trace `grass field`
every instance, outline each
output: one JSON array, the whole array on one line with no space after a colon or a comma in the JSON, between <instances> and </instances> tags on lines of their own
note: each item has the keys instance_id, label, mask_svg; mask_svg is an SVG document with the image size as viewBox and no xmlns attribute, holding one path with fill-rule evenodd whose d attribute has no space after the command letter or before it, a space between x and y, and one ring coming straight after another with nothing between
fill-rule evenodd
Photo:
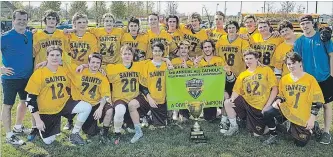
<instances>
[{"instance_id":1,"label":"grass field","mask_svg":"<svg viewBox=\"0 0 333 157\"><path fill-rule=\"evenodd\" d=\"M119 145L114 145L113 143L105 144L98 143L98 137L94 138L92 143L90 143L84 146L75 146L71 145L67 138L70 132L66 131L62 131L61 134L54 143L48 146L44 145L40 138L39 138L33 142L29 142L25 145L20 147L15 147L6 143L4 138L5 134L3 128L1 130L1 157L20 157L31 156L35 157L52 156L92 156L96 157L109 156L166 156L170 157L175 156L271 156L328 156L332 156L333 149L332 145L322 145L312 140L309 143L305 148L298 148L294 146L290 138L286 135L280 134L279 144L268 147L263 147L260 140L250 136L243 128L238 135L233 137L224 137L219 133L218 126L219 120L212 123L201 121L200 124L204 130L209 139L208 144L194 144L190 142L189 137L190 128L193 124L192 122L181 127L175 125L171 125L164 129L152 131L147 129L143 129L144 136L137 144L130 144L129 142L133 134L126 133L123 137ZM31 126L30 121L31 115L27 114L24 124L27 128ZM319 119L319 120L322 125L322 110ZM26 141L26 135L18 136ZM14 124L15 117L14 113L12 119ZM65 119L63 119L63 126L65 122ZM86 139L85 134L83 137Z\"/></svg>"}]
</instances>

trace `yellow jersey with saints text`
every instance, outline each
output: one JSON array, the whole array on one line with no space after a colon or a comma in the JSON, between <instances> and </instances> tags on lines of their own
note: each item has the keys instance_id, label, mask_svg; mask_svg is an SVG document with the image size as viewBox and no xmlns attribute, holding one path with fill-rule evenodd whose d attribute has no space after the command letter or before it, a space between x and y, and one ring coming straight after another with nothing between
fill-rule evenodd
<instances>
[{"instance_id":1,"label":"yellow jersey with saints text","mask_svg":"<svg viewBox=\"0 0 333 157\"><path fill-rule=\"evenodd\" d=\"M285 63L285 60L284 60L286 56L289 52L293 51L293 45L289 44L285 42L284 42L280 44L276 49L273 56L272 65L276 68L280 70L282 70L282 76L284 76L289 73L289 71Z\"/></svg>"},{"instance_id":2,"label":"yellow jersey with saints text","mask_svg":"<svg viewBox=\"0 0 333 157\"><path fill-rule=\"evenodd\" d=\"M201 42L202 42L207 39L208 39L208 36L205 29L201 29L200 31L195 33L191 30L186 28L182 28L181 30L184 35L184 40L187 40L190 44L190 50L189 55L190 57L194 57L203 55L203 53L200 46L201 46Z\"/></svg>"},{"instance_id":3,"label":"yellow jersey with saints text","mask_svg":"<svg viewBox=\"0 0 333 157\"><path fill-rule=\"evenodd\" d=\"M82 37L78 37L75 33L71 33L69 39L69 44L70 44L68 52L71 54L72 60L71 58L71 63L75 63L76 65L87 64L88 62L88 56L93 53L98 51L97 39L96 38L92 33L86 32Z\"/></svg>"},{"instance_id":4,"label":"yellow jersey with saints text","mask_svg":"<svg viewBox=\"0 0 333 157\"><path fill-rule=\"evenodd\" d=\"M227 34L224 29L214 28L213 30L212 28L209 36L210 40L211 39L216 43L220 40L222 36L227 35Z\"/></svg>"},{"instance_id":5,"label":"yellow jersey with saints text","mask_svg":"<svg viewBox=\"0 0 333 157\"><path fill-rule=\"evenodd\" d=\"M292 78L290 73L286 75L280 80L279 87L279 96L284 97L286 101L280 105L280 109L285 117L291 122L298 125L305 127L307 122L311 115L311 109L312 103L319 102L324 104L324 98L320 87L315 78L306 72L299 80L295 81Z\"/></svg>"},{"instance_id":6,"label":"yellow jersey with saints text","mask_svg":"<svg viewBox=\"0 0 333 157\"><path fill-rule=\"evenodd\" d=\"M121 43L121 47L125 45L128 45L134 48L135 49L134 60L135 61L144 60L146 57L148 46L148 36L146 35L137 34L139 35L134 39L130 33L126 33L122 36Z\"/></svg>"},{"instance_id":7,"label":"yellow jersey with saints text","mask_svg":"<svg viewBox=\"0 0 333 157\"><path fill-rule=\"evenodd\" d=\"M169 34L164 30L160 30L160 34L156 34L149 29L147 32L148 40L148 50L146 55L146 59L152 59L153 57L152 50L152 46L155 42L159 41L160 42L164 45L164 49L165 48L163 57L167 57L169 55L170 47L173 43L171 35Z\"/></svg>"},{"instance_id":8,"label":"yellow jersey with saints text","mask_svg":"<svg viewBox=\"0 0 333 157\"><path fill-rule=\"evenodd\" d=\"M179 58L175 58L171 60L171 62L174 68L176 69L185 68L183 66L183 62L182 58L178 57ZM186 62L187 67L189 68L193 66L193 62L191 60L187 59Z\"/></svg>"},{"instance_id":9,"label":"yellow jersey with saints text","mask_svg":"<svg viewBox=\"0 0 333 157\"><path fill-rule=\"evenodd\" d=\"M221 57L216 56L212 56L212 58L208 61L204 58L201 59L198 65L200 66L198 67L205 67L220 66L225 66L225 62L223 58Z\"/></svg>"},{"instance_id":10,"label":"yellow jersey with saints text","mask_svg":"<svg viewBox=\"0 0 333 157\"><path fill-rule=\"evenodd\" d=\"M259 110L262 110L270 96L272 87L277 86L277 80L274 73L272 69L267 66L262 67L258 66L254 72L249 72L251 71L247 70L241 73L237 78L235 84L233 88L233 92L235 92L243 97L249 105Z\"/></svg>"},{"instance_id":11,"label":"yellow jersey with saints text","mask_svg":"<svg viewBox=\"0 0 333 157\"><path fill-rule=\"evenodd\" d=\"M56 72L52 72L49 68L45 67L37 69L31 76L25 89L29 94L37 95L37 102L40 114L56 114L60 112L64 107L70 96L65 87L71 87L69 78L67 76L68 71L63 67L59 66Z\"/></svg>"}]
</instances>

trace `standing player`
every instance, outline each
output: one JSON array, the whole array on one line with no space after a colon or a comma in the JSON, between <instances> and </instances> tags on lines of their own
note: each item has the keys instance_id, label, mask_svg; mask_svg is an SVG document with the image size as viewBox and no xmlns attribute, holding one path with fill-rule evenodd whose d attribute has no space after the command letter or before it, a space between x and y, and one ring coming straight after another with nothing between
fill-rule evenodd
<instances>
[{"instance_id":1,"label":"standing player","mask_svg":"<svg viewBox=\"0 0 333 157\"><path fill-rule=\"evenodd\" d=\"M259 34L259 32L256 25L256 17L253 15L246 15L243 20L244 24L245 24L245 28L243 27L241 27L239 31L240 37L244 39L249 41L251 44L253 41L253 35L258 34Z\"/></svg>"},{"instance_id":2,"label":"standing player","mask_svg":"<svg viewBox=\"0 0 333 157\"><path fill-rule=\"evenodd\" d=\"M161 42L164 46L166 50L163 57L167 57L169 56L170 46L171 45L173 44L171 35L169 34L164 30L160 30L159 23L159 17L157 14L153 13L151 13L148 17L148 21L150 29L149 28L147 32L148 40L148 50L147 54L146 59L150 59L153 57L152 52L152 47L153 43L157 42Z\"/></svg>"},{"instance_id":3,"label":"standing player","mask_svg":"<svg viewBox=\"0 0 333 157\"><path fill-rule=\"evenodd\" d=\"M187 40L191 45L190 51L189 54L190 57L202 56L202 51L200 48L200 43L207 39L208 39L208 37L206 31L206 30L200 28L200 23L202 22L200 14L196 13L192 13L191 16L190 20L191 22L191 29L183 28L181 30L184 35L184 40Z\"/></svg>"},{"instance_id":4,"label":"standing player","mask_svg":"<svg viewBox=\"0 0 333 157\"><path fill-rule=\"evenodd\" d=\"M103 61L102 65L105 66L108 64L112 64L121 63L120 53L119 55L121 38L123 34L123 29L121 28L113 28L113 27L115 20L112 14L108 13L107 13L103 15L103 17L104 27L88 29L90 33L91 33L96 36L98 43L98 47L99 45L97 52L99 52L103 57Z\"/></svg>"},{"instance_id":5,"label":"standing player","mask_svg":"<svg viewBox=\"0 0 333 157\"><path fill-rule=\"evenodd\" d=\"M14 133L22 133L26 131L22 125L22 123L27 109L25 101L27 96L27 94L24 90L31 75L33 71L33 36L31 32L26 30L26 28L28 21L28 13L23 10L15 10L12 15L13 23L13 29L1 35L1 48L2 60L4 67L1 67L1 78L3 90L3 96L2 117L2 121L6 135L6 141L13 145L20 145L24 144L24 141L15 136ZM16 124L14 127L12 132L11 128L11 118L12 114L11 112L12 108L15 103L17 92L19 95L20 101L17 107L16 120Z\"/></svg>"},{"instance_id":6,"label":"standing player","mask_svg":"<svg viewBox=\"0 0 333 157\"><path fill-rule=\"evenodd\" d=\"M216 28L214 28L214 29L210 31L209 36L209 38L213 40L216 44L218 42L223 35L227 35L227 34L224 28L223 28L225 17L225 16L221 11L217 11L214 17L215 19Z\"/></svg>"},{"instance_id":7,"label":"standing player","mask_svg":"<svg viewBox=\"0 0 333 157\"><path fill-rule=\"evenodd\" d=\"M183 40L183 35L181 31L180 32L179 20L178 16L174 15L170 15L166 18L167 24L167 32L172 36L173 42L174 44L171 45L170 50L171 53L169 54L171 59L178 57L179 48L178 47L179 43Z\"/></svg>"},{"instance_id":8,"label":"standing player","mask_svg":"<svg viewBox=\"0 0 333 157\"><path fill-rule=\"evenodd\" d=\"M91 105L85 102L81 101L74 101L70 96L68 91L70 87L70 81L68 77L68 73L66 69L60 65L61 60L62 56L62 49L58 46L50 46L47 50L47 64L46 66L35 71L29 80L27 85L26 90L29 94L27 99L28 103L28 107L33 116L36 121L36 125L45 144L51 144L56 138L56 134L60 134L61 116L78 113L77 120L71 133L68 139L74 144L82 145L85 143L79 134L80 129L88 117L91 110Z\"/></svg>"},{"instance_id":9,"label":"standing player","mask_svg":"<svg viewBox=\"0 0 333 157\"><path fill-rule=\"evenodd\" d=\"M263 112L267 110L271 105L275 98L278 92L277 85L277 80L272 69L266 66L258 66L259 57L259 53L249 50L244 53L245 62L248 68L248 69L240 74L237 79L234 87L233 92L230 98L225 100L225 109L227 113L230 123L230 127L228 131L223 135L230 136L238 132L238 125L236 121L236 116L243 120L247 119L246 120L247 124L246 126L249 131L254 133L254 136L259 136L263 134L266 125L263 119Z\"/></svg>"},{"instance_id":10,"label":"standing player","mask_svg":"<svg viewBox=\"0 0 333 157\"><path fill-rule=\"evenodd\" d=\"M260 33L256 34L253 35L253 43L250 43L252 48L258 52L259 52L259 54L260 62L265 65L267 65L273 67L272 62L272 58L276 49L276 47L284 41L283 38L279 37L274 37L270 30L271 28L269 21L267 19L265 20L259 20L258 23L258 29Z\"/></svg>"},{"instance_id":11,"label":"standing player","mask_svg":"<svg viewBox=\"0 0 333 157\"><path fill-rule=\"evenodd\" d=\"M71 61L77 65L79 65L84 64L88 62L88 56L94 52L97 52L98 48L96 37L92 34L88 32L86 32L87 30L88 20L87 15L79 13L75 13L72 19L74 28L75 28L75 33L71 33L69 39L70 37L69 42L70 46L68 51L73 59Z\"/></svg>"},{"instance_id":12,"label":"standing player","mask_svg":"<svg viewBox=\"0 0 333 157\"><path fill-rule=\"evenodd\" d=\"M282 75L283 76L289 73L289 70L288 70L286 65L284 59L287 53L291 52L293 49L294 42L295 42L297 38L295 34L294 35L293 27L292 23L288 21L283 21L279 24L278 28L279 32L284 39L284 42L279 45L276 49L273 56L272 64L274 67L274 71L279 81Z\"/></svg>"},{"instance_id":13,"label":"standing player","mask_svg":"<svg viewBox=\"0 0 333 157\"><path fill-rule=\"evenodd\" d=\"M128 32L123 34L121 41L121 47L125 46L123 45L128 45L132 47L134 50L135 51L133 60L136 61L145 60L145 57L147 52L148 40L148 36L139 33L140 27L140 20L132 16L128 22Z\"/></svg>"},{"instance_id":14,"label":"standing player","mask_svg":"<svg viewBox=\"0 0 333 157\"><path fill-rule=\"evenodd\" d=\"M324 96L325 101L324 110L324 132L321 138L320 143L325 144L329 144L331 141L331 136L329 132L331 126L332 118L332 109L329 103L333 101L333 94L332 90L333 82L333 44L331 40L324 43L320 37L320 33L314 30L314 23L313 19L311 15L305 15L300 18L300 26L303 31L303 35L297 39L294 45L294 51L299 54L300 54L303 59L304 67L304 71L314 76L319 83Z\"/></svg>"},{"instance_id":15,"label":"standing player","mask_svg":"<svg viewBox=\"0 0 333 157\"><path fill-rule=\"evenodd\" d=\"M83 132L89 136L89 137L97 135L99 133L99 129L97 125L97 120L101 119L103 113L112 112L110 101L110 88L109 83L107 79L103 74L99 72L99 70L102 64L102 55L97 53L89 54L88 61L88 68L83 70L80 74L75 72L78 66L74 64L67 65L70 72L68 75L71 81L72 89L71 93L74 100L78 101L80 100L84 101L88 103L92 106L92 110L90 114L85 122L82 127ZM107 140L107 137L102 140Z\"/></svg>"},{"instance_id":16,"label":"standing player","mask_svg":"<svg viewBox=\"0 0 333 157\"><path fill-rule=\"evenodd\" d=\"M276 143L277 134L276 131L276 126L275 122L273 118L282 116L291 122L290 127L287 129L292 136L296 145L302 147L306 145L309 141L311 137L312 131L314 129L316 117L318 113L324 102L324 98L321 90L315 78L309 74L303 71L302 58L297 54L292 52L287 54L286 59L286 63L291 73L282 77L282 78L279 84L279 94L273 103L271 108L263 113L265 119L270 131L270 137L263 143L268 145Z\"/></svg>"}]
</instances>

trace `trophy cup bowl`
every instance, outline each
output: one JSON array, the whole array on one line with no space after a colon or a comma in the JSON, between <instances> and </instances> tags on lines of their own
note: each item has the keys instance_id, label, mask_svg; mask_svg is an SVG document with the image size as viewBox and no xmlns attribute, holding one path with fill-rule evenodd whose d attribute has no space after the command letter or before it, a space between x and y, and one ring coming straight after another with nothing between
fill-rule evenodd
<instances>
[{"instance_id":1,"label":"trophy cup bowl","mask_svg":"<svg viewBox=\"0 0 333 157\"><path fill-rule=\"evenodd\" d=\"M207 139L205 136L203 131L200 126L198 122L198 118L199 118L203 110L204 105L205 107L206 102L194 101L196 102L190 102L190 103L186 101L185 104L188 108L189 112L194 118L195 123L191 129L190 139L196 143L207 143Z\"/></svg>"}]
</instances>

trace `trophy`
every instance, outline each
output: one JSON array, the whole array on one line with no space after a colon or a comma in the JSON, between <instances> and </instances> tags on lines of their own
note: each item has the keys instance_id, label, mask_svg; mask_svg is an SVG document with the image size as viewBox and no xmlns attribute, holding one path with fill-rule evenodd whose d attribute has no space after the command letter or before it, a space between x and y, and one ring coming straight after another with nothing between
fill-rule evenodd
<instances>
[{"instance_id":1,"label":"trophy","mask_svg":"<svg viewBox=\"0 0 333 157\"><path fill-rule=\"evenodd\" d=\"M195 122L192 128L191 127L191 132L190 137L191 141L195 142L196 143L207 143L207 139L203 131L198 123L198 119L200 116L202 112L203 108L206 103L207 102L201 102L195 101L197 102L192 102L188 103L186 100L185 105L187 106L190 113L194 118Z\"/></svg>"}]
</instances>

